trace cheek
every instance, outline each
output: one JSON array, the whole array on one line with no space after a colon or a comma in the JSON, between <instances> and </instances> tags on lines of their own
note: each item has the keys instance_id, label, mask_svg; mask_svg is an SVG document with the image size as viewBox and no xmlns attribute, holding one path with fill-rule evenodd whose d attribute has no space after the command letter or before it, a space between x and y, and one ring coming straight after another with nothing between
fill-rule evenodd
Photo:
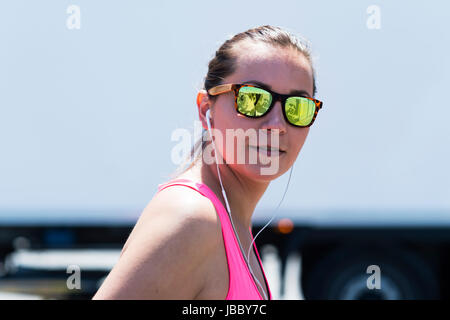
<instances>
[{"instance_id":1,"label":"cheek","mask_svg":"<svg viewBox=\"0 0 450 320\"><path fill-rule=\"evenodd\" d=\"M215 119L218 123L219 128L219 122L221 127L230 127L230 125L234 125L236 114L233 98L225 95L220 97L224 99L218 99L216 103L213 108L214 108Z\"/></svg>"},{"instance_id":2,"label":"cheek","mask_svg":"<svg viewBox=\"0 0 450 320\"><path fill-rule=\"evenodd\" d=\"M245 134L244 133L247 129L252 128L254 124L251 120L239 115L236 111L234 105L234 101L226 101L224 100L214 106L214 120L213 127L218 130L214 133L221 136L216 138L216 146L219 150L220 153L225 160L230 163L237 161L238 155L245 154L245 144L248 140L244 139Z\"/></svg>"}]
</instances>

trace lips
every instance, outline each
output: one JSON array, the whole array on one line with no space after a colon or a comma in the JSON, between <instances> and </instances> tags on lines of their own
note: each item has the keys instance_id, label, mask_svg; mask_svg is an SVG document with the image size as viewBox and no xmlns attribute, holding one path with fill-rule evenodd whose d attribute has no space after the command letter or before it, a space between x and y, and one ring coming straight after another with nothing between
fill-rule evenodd
<instances>
[{"instance_id":1,"label":"lips","mask_svg":"<svg viewBox=\"0 0 450 320\"><path fill-rule=\"evenodd\" d=\"M266 152L270 153L273 152L285 153L286 151L280 148L275 148L270 146L254 146L250 145L249 147L253 148L254 149L258 149L256 150Z\"/></svg>"},{"instance_id":2,"label":"lips","mask_svg":"<svg viewBox=\"0 0 450 320\"><path fill-rule=\"evenodd\" d=\"M267 150L276 151L284 152L286 151L282 148L276 148L269 146L271 145L263 146L258 146L248 145L253 148L258 148L263 150Z\"/></svg>"}]
</instances>

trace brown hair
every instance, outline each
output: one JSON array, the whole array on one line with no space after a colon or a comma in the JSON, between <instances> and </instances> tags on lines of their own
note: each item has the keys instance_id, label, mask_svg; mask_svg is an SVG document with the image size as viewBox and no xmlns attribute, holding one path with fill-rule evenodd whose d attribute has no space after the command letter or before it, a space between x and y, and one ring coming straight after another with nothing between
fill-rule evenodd
<instances>
[{"instance_id":1,"label":"brown hair","mask_svg":"<svg viewBox=\"0 0 450 320\"><path fill-rule=\"evenodd\" d=\"M245 40L261 41L274 46L284 48L293 48L306 57L310 64L313 74L313 98L316 93L315 73L312 62L311 52L309 48L309 43L304 39L291 33L280 27L265 25L259 27L250 29L246 31L237 34L223 43L216 52L214 57L209 61L207 74L204 81L203 89L207 91L212 88L222 83L225 78L235 72L236 68L236 55L233 49L236 44ZM201 137L195 143L191 150L190 156L186 158L184 162L180 165L170 177L175 178L179 175L193 166L200 157L207 143L207 130L203 129ZM214 101L218 96L212 96L208 94L209 99ZM192 158L193 160L187 168L182 169Z\"/></svg>"}]
</instances>

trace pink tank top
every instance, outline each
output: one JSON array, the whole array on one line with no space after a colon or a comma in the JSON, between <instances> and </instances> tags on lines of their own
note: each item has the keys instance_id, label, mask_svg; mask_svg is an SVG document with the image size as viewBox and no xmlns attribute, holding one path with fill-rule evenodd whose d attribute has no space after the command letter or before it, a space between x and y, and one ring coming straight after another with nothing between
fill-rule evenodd
<instances>
[{"instance_id":1,"label":"pink tank top","mask_svg":"<svg viewBox=\"0 0 450 320\"><path fill-rule=\"evenodd\" d=\"M229 275L229 285L226 300L264 300L257 287L249 270L242 254L229 218L227 211L221 202L210 188L205 184L185 179L174 179L166 183L158 185L158 192L170 186L177 185L185 186L197 191L204 196L211 200L218 214L220 221L227 259ZM272 300L272 296L255 243L253 243L254 248L260 265L269 294L269 299ZM251 228L249 228L252 239L253 240Z\"/></svg>"}]
</instances>

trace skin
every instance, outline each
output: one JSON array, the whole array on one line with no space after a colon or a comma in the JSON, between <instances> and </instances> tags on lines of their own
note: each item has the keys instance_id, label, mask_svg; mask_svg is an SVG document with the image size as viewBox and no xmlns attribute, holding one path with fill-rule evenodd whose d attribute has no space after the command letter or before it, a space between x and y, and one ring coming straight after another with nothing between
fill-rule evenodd
<instances>
[{"instance_id":1,"label":"skin","mask_svg":"<svg viewBox=\"0 0 450 320\"><path fill-rule=\"evenodd\" d=\"M124 247L120 258L93 299L225 299L228 291L229 280L226 254L223 241L220 221L212 202L192 189L180 186L173 186L158 193L145 208ZM256 206L271 181L288 171L296 160L309 132L309 128L300 128L289 125L284 119L279 100L268 114L261 118L251 119L237 113L234 108L234 94L230 92L219 95L214 101L209 99L205 91L200 90L197 97L198 111L203 127L207 128L205 113L211 108L211 126L223 133L223 143L217 143L217 152L225 159L225 163L219 165L222 180L232 213L232 218L246 255L251 242L251 219ZM237 68L234 73L225 78L223 83L241 83L245 81L254 80L264 83L277 93L288 94L295 90L305 91L307 96L312 97L313 87L313 72L307 59L300 53L290 48L281 48L249 40L238 43L233 49L237 57ZM261 175L261 164L226 163L227 154L225 129L246 129L266 130L269 142L272 132L279 131L279 147L287 151L279 156L279 171L271 176ZM209 164L199 160L195 165L177 177L203 182L212 190L225 206L215 163ZM261 269L255 254L251 250L250 265L255 275L268 295ZM244 145L234 146L234 152L249 148L247 140Z\"/></svg>"}]
</instances>

